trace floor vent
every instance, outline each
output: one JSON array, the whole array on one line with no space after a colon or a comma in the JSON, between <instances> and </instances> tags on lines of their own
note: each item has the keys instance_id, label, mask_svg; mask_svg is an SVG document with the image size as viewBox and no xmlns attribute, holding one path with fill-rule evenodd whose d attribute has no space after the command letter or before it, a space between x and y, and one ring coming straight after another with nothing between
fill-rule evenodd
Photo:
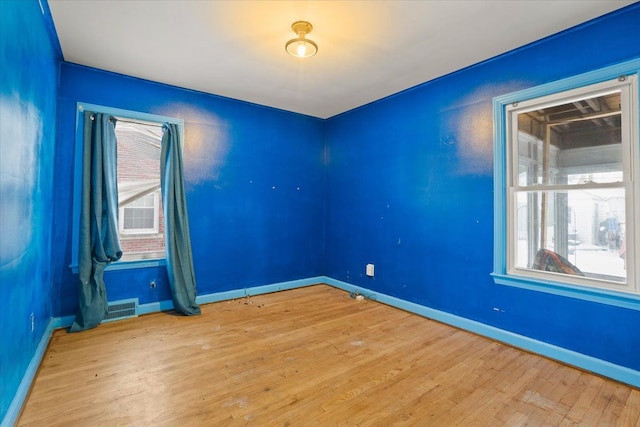
<instances>
[{"instance_id":1,"label":"floor vent","mask_svg":"<svg viewBox=\"0 0 640 427\"><path fill-rule=\"evenodd\" d=\"M110 302L108 304L108 312L103 321L103 322L107 322L129 318L138 316L138 299L130 299L128 300L122 300Z\"/></svg>"}]
</instances>

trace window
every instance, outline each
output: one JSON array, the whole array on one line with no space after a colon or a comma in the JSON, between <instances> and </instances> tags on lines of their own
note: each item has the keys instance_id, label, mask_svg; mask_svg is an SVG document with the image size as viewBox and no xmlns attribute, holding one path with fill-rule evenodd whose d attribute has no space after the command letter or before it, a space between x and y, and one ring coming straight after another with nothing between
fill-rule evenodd
<instances>
[{"instance_id":1,"label":"window","mask_svg":"<svg viewBox=\"0 0 640 427\"><path fill-rule=\"evenodd\" d=\"M159 192L155 191L154 193L143 196L133 201L123 205L123 207L119 208L120 212L119 230L121 235L134 234L140 233L141 234L158 233L158 228L160 212L158 205Z\"/></svg>"},{"instance_id":2,"label":"window","mask_svg":"<svg viewBox=\"0 0 640 427\"><path fill-rule=\"evenodd\" d=\"M639 162L637 65L621 66L494 99L496 116L496 234L494 276L497 282L599 300L608 298L640 309L640 288L637 269L639 200L638 171Z\"/></svg>"},{"instance_id":3,"label":"window","mask_svg":"<svg viewBox=\"0 0 640 427\"><path fill-rule=\"evenodd\" d=\"M82 163L83 115L85 110L110 114L117 118L115 128L117 143L118 219L119 236L123 252L121 260L110 265L107 269L117 269L161 265L165 263L164 223L160 185L160 164L161 144L163 133L162 125L166 122L178 124L182 132L182 121L173 118L89 104L78 104L76 134L76 165L75 170L73 243L71 269L77 273L78 257L78 245L81 191Z\"/></svg>"},{"instance_id":4,"label":"window","mask_svg":"<svg viewBox=\"0 0 640 427\"><path fill-rule=\"evenodd\" d=\"M143 122L117 116L115 128L117 143L117 171L119 216L118 221L120 242L123 250L123 261L130 260L164 258L164 226L160 190L160 161L162 134L162 123Z\"/></svg>"}]
</instances>

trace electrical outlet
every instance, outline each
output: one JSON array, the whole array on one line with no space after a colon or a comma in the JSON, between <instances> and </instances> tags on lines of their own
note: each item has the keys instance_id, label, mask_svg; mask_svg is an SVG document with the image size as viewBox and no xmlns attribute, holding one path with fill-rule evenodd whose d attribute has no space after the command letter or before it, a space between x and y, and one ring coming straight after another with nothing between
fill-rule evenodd
<instances>
[{"instance_id":1,"label":"electrical outlet","mask_svg":"<svg viewBox=\"0 0 640 427\"><path fill-rule=\"evenodd\" d=\"M367 264L366 267L366 275L370 277L373 277L374 275L374 264Z\"/></svg>"}]
</instances>

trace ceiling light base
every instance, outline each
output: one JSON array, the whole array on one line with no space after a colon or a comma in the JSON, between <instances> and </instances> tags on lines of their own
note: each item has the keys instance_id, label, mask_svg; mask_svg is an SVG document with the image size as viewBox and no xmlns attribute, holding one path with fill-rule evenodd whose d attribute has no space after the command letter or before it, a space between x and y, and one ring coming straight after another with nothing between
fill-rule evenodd
<instances>
[{"instance_id":1,"label":"ceiling light base","mask_svg":"<svg viewBox=\"0 0 640 427\"><path fill-rule=\"evenodd\" d=\"M317 53L318 47L316 43L311 40L305 38L306 34L312 31L313 27L308 21L297 21L292 24L291 29L299 36L296 38L288 41L285 46L287 52L294 57L305 58L313 56Z\"/></svg>"},{"instance_id":2,"label":"ceiling light base","mask_svg":"<svg viewBox=\"0 0 640 427\"><path fill-rule=\"evenodd\" d=\"M292 29L296 34L300 35L300 33L307 34L311 32L313 28L313 27L309 22L303 21L295 21L291 26Z\"/></svg>"}]
</instances>

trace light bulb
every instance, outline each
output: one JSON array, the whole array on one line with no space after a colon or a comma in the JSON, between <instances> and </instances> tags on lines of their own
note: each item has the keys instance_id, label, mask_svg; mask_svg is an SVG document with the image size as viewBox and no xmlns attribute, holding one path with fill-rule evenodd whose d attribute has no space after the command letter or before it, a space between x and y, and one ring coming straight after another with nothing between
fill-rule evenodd
<instances>
[{"instance_id":1,"label":"light bulb","mask_svg":"<svg viewBox=\"0 0 640 427\"><path fill-rule=\"evenodd\" d=\"M297 55L300 57L305 57L306 53L306 45L304 41L300 41L298 44L297 49Z\"/></svg>"},{"instance_id":2,"label":"light bulb","mask_svg":"<svg viewBox=\"0 0 640 427\"><path fill-rule=\"evenodd\" d=\"M285 44L285 48L288 53L294 57L303 58L314 56L317 52L318 48L315 42L304 37L313 29L311 24L305 21L296 21L291 26L292 30L296 33L298 37L289 41Z\"/></svg>"}]
</instances>

